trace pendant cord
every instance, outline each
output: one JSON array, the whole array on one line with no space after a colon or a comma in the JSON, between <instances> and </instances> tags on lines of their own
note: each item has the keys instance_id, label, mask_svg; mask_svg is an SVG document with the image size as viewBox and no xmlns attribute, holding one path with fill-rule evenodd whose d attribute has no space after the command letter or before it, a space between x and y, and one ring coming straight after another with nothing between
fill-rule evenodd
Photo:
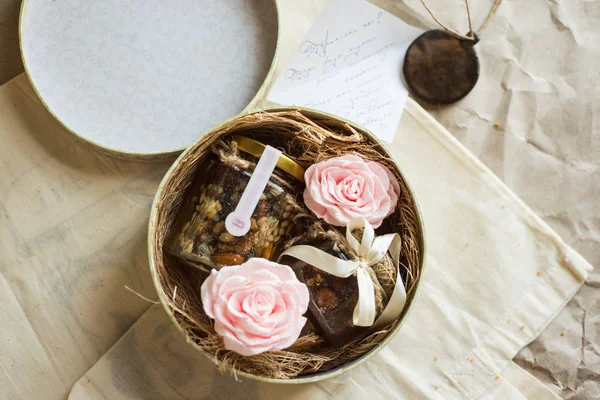
<instances>
[{"instance_id":1,"label":"pendant cord","mask_svg":"<svg viewBox=\"0 0 600 400\"><path fill-rule=\"evenodd\" d=\"M469 31L468 36L470 36L472 37L474 32L473 32L471 16L469 4L469 0L465 0L467 16L468 20L469 27Z\"/></svg>"},{"instance_id":2,"label":"pendant cord","mask_svg":"<svg viewBox=\"0 0 600 400\"><path fill-rule=\"evenodd\" d=\"M496 13L502 1L503 0L495 0L491 10L486 19L479 29L477 34L480 35L487 27L491 19Z\"/></svg>"},{"instance_id":3,"label":"pendant cord","mask_svg":"<svg viewBox=\"0 0 600 400\"><path fill-rule=\"evenodd\" d=\"M467 15L469 27L469 33L466 35L461 34L454 30L449 28L436 18L431 9L426 4L425 0L420 0L426 10L436 23L444 29L455 36L461 39L475 41L475 33L473 32L472 25L470 9L468 0L465 0L466 6ZM502 1L503 0L495 0L489 13L486 19L479 29L476 35L480 35L487 27L491 19L496 13Z\"/></svg>"}]
</instances>

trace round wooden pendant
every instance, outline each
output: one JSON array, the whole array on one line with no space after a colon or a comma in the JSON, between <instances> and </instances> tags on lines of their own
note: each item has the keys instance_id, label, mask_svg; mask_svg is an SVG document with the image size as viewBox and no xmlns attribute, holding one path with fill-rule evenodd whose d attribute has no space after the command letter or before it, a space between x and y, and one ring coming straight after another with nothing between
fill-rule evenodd
<instances>
[{"instance_id":1,"label":"round wooden pendant","mask_svg":"<svg viewBox=\"0 0 600 400\"><path fill-rule=\"evenodd\" d=\"M419 36L409 47L405 56L403 68L404 79L411 93L418 99L433 104L448 104L456 102L466 96L474 88L479 76L479 62L474 47L478 40L477 36L473 41L458 38L444 30L437 29L428 31Z\"/></svg>"}]
</instances>

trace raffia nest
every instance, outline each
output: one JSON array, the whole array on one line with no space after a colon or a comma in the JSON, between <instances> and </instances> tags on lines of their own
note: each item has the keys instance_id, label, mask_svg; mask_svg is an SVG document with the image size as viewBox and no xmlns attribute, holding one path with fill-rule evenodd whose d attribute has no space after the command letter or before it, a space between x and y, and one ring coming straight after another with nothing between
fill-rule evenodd
<instances>
[{"instance_id":1,"label":"raffia nest","mask_svg":"<svg viewBox=\"0 0 600 400\"><path fill-rule=\"evenodd\" d=\"M157 195L150 232L151 268L161 302L190 341L212 358L222 370L241 371L259 377L286 380L337 368L364 355L375 347L396 328L411 305L420 276L423 256L423 245L421 224L414 198L399 170L387 152L367 133L361 132L344 122L321 114L293 109L281 111L266 111L245 115L227 122L207 134L182 157L166 177ZM401 191L396 212L387 219L387 223L377 230L378 235L391 232L400 233L402 240L401 272L407 293L407 304L402 315L383 329L377 330L340 348L330 347L320 336L313 334L301 337L288 349L263 353L255 356L245 357L224 349L222 338L214 331L213 322L204 312L200 297L200 287L204 276L193 271L163 249L186 193L204 160L211 152L211 148L216 141L229 139L233 134L242 134L281 149L289 156L305 168L317 162L336 156L353 153L387 165L398 179ZM396 276L391 276L381 284L388 287L395 282Z\"/></svg>"}]
</instances>

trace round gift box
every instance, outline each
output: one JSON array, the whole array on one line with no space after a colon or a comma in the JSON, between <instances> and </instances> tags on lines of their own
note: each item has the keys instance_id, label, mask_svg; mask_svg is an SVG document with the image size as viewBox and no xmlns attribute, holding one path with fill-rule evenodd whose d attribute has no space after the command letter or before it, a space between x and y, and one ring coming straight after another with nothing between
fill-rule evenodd
<instances>
[{"instance_id":1,"label":"round gift box","mask_svg":"<svg viewBox=\"0 0 600 400\"><path fill-rule=\"evenodd\" d=\"M237 370L233 371L235 375L272 383L294 384L314 382L330 378L341 374L368 360L376 354L393 339L400 330L413 305L413 301L418 290L424 266L425 252L425 244L424 229L420 209L410 186L390 152L386 149L384 144L366 129L346 120L319 111L296 107L272 107L250 112L250 114L261 112L266 113L285 111L299 111L306 117L312 120L333 119L346 124L363 134L385 154L393 163L403 182L404 186L408 191L408 195L412 200L416 217L416 239L419 252L417 269L419 273L415 280L413 290L409 292L404 310L401 319L385 338L370 350L361 356L347 363L326 371L307 374L290 379L278 379L256 375ZM164 296L157 270L157 265L162 259L159 255L164 251L162 246L165 238L164 232L161 228L162 222L158 212L165 207L166 190L176 174L180 172L183 165L191 160L198 161L195 157L187 156L200 146L206 146L210 144L205 142L211 133L219 130L248 114L240 114L225 121L211 130L199 140L182 153L166 174L159 187L152 206L149 222L149 234L148 238L149 260L152 277L160 301L170 318L180 331L185 335L185 331L176 318L172 309ZM219 360L199 347L193 340L187 340L190 344L212 361L219 365ZM211 138L211 142L218 140L219 136Z\"/></svg>"},{"instance_id":2,"label":"round gift box","mask_svg":"<svg viewBox=\"0 0 600 400\"><path fill-rule=\"evenodd\" d=\"M277 0L203 0L192 2L162 2L157 0L105 1L71 1L23 0L19 20L19 41L21 57L27 77L41 104L60 125L82 143L104 154L126 160L158 162L173 159L195 141L201 133L225 118L244 111L262 97L267 83L272 79L277 59L281 20Z\"/></svg>"}]
</instances>

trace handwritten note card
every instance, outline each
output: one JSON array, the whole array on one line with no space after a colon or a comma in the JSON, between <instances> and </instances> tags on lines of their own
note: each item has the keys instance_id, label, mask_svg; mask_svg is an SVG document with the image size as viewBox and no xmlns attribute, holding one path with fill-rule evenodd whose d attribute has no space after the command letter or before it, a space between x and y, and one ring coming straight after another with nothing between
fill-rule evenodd
<instances>
[{"instance_id":1,"label":"handwritten note card","mask_svg":"<svg viewBox=\"0 0 600 400\"><path fill-rule=\"evenodd\" d=\"M399 19L364 0L330 0L326 5L275 84L268 97L273 102L308 107L334 114L362 125L386 141L392 141L408 94L402 80L402 63L407 47L422 31L409 26Z\"/></svg>"}]
</instances>

